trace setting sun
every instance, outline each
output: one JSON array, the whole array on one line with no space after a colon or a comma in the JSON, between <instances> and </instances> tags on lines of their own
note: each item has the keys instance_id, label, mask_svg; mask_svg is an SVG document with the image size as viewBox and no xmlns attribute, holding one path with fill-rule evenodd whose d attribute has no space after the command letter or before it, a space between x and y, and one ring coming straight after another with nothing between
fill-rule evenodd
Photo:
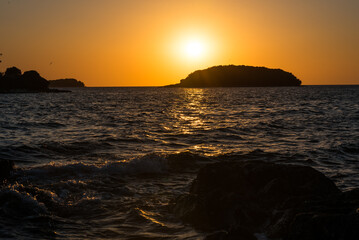
<instances>
[{"instance_id":1,"label":"setting sun","mask_svg":"<svg viewBox=\"0 0 359 240\"><path fill-rule=\"evenodd\" d=\"M223 49L221 40L215 34L213 29L204 29L200 27L195 28L187 29L177 29L176 33L172 34L172 38L168 40L170 44L168 49L171 55L167 56L174 61L172 62L180 64L176 66L184 69L188 72L193 71L194 68L204 68L211 65L215 65L218 56L219 49Z\"/></svg>"},{"instance_id":2,"label":"setting sun","mask_svg":"<svg viewBox=\"0 0 359 240\"><path fill-rule=\"evenodd\" d=\"M185 43L184 50L185 56L191 59L197 59L202 57L205 52L205 47L203 43L201 41L197 40L189 40L189 41Z\"/></svg>"}]
</instances>

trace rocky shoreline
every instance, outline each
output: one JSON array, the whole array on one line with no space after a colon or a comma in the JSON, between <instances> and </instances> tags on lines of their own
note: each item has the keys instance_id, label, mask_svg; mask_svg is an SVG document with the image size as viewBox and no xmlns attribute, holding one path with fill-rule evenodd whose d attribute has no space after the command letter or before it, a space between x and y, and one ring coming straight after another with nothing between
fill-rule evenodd
<instances>
[{"instance_id":1,"label":"rocky shoreline","mask_svg":"<svg viewBox=\"0 0 359 240\"><path fill-rule=\"evenodd\" d=\"M355 189L345 192L340 191L332 181L317 170L307 166L271 163L260 161L229 161L209 164L200 169L196 178L192 183L189 193L177 197L169 205L171 211L185 223L206 234L205 240L229 240L236 239L249 240L264 239L301 240L316 240L320 239L333 240L350 240L359 239L359 189ZM0 185L14 181L13 177L15 169L13 161L0 159Z\"/></svg>"}]
</instances>

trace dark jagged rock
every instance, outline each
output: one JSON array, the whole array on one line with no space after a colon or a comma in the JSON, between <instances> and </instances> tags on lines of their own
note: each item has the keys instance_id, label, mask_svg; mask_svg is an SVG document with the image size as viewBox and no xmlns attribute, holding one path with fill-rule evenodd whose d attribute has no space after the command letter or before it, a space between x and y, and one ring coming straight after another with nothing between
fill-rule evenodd
<instances>
[{"instance_id":1,"label":"dark jagged rock","mask_svg":"<svg viewBox=\"0 0 359 240\"><path fill-rule=\"evenodd\" d=\"M359 239L359 215L355 212L359 205L359 190L351 193L341 193L332 181L319 172L310 167L293 165L284 165L255 161L249 162L233 162L217 163L209 165L200 170L196 179L192 184L189 194L178 197L173 206L173 210L182 220L191 224L198 229L209 232L217 231L207 237L210 239L254 239L254 233L263 233L271 238L296 240L301 239Z\"/></svg>"},{"instance_id":2,"label":"dark jagged rock","mask_svg":"<svg viewBox=\"0 0 359 240\"><path fill-rule=\"evenodd\" d=\"M9 178L11 175L11 173L14 169L14 162L10 160L6 160L0 159L0 184L5 180Z\"/></svg>"},{"instance_id":3,"label":"dark jagged rock","mask_svg":"<svg viewBox=\"0 0 359 240\"><path fill-rule=\"evenodd\" d=\"M21 86L22 86L26 89L42 91L47 91L48 89L49 83L46 79L42 78L38 72L31 70L33 71L29 71L25 72L24 73L21 77L21 82L22 80Z\"/></svg>"},{"instance_id":4,"label":"dark jagged rock","mask_svg":"<svg viewBox=\"0 0 359 240\"><path fill-rule=\"evenodd\" d=\"M10 67L12 68L7 68L5 74L5 75L9 76L20 77L22 73L21 70L15 67Z\"/></svg>"},{"instance_id":5,"label":"dark jagged rock","mask_svg":"<svg viewBox=\"0 0 359 240\"><path fill-rule=\"evenodd\" d=\"M271 69L263 67L258 67L239 65L241 66L230 65L225 66L217 66L202 70L198 70L190 74L178 84L170 85L165 87L259 87L282 86L301 86L301 81L296 78L293 74L279 69Z\"/></svg>"},{"instance_id":6,"label":"dark jagged rock","mask_svg":"<svg viewBox=\"0 0 359 240\"><path fill-rule=\"evenodd\" d=\"M82 82L75 79L59 79L57 80L50 80L49 83L50 83L49 86L50 88L55 87L85 87L85 84Z\"/></svg>"},{"instance_id":7,"label":"dark jagged rock","mask_svg":"<svg viewBox=\"0 0 359 240\"><path fill-rule=\"evenodd\" d=\"M65 91L54 89L49 89L49 83L45 78L41 77L39 73L33 70L31 71L27 71L21 74L21 70L15 67L10 67L12 68L8 68L3 76L0 76L0 93L17 93L40 92L63 92Z\"/></svg>"}]
</instances>

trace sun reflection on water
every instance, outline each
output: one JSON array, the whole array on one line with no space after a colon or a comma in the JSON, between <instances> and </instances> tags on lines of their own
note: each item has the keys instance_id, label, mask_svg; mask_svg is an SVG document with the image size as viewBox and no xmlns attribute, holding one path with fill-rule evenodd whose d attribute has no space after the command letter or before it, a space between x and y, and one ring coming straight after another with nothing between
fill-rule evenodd
<instances>
[{"instance_id":1,"label":"sun reflection on water","mask_svg":"<svg viewBox=\"0 0 359 240\"><path fill-rule=\"evenodd\" d=\"M184 99L182 107L177 111L172 111L174 119L179 119L174 125L174 127L179 129L182 134L191 134L199 130L204 130L206 129L204 121L204 117L206 113L206 107L203 103L204 97L205 99L204 93L204 89L184 89L185 93L184 94Z\"/></svg>"},{"instance_id":2,"label":"sun reflection on water","mask_svg":"<svg viewBox=\"0 0 359 240\"><path fill-rule=\"evenodd\" d=\"M213 94L208 89L192 88L184 88L177 91L181 91L180 98L177 102L172 103L170 108L166 112L169 120L163 124L163 129L172 132L174 138L188 136L185 142L186 150L193 150L197 152L206 152L206 155L213 155L221 153L221 148L220 148L214 144L204 141L202 136L207 134L209 131L213 130L213 115L221 114L217 108L216 112L214 106L217 105L217 99L213 99Z\"/></svg>"}]
</instances>

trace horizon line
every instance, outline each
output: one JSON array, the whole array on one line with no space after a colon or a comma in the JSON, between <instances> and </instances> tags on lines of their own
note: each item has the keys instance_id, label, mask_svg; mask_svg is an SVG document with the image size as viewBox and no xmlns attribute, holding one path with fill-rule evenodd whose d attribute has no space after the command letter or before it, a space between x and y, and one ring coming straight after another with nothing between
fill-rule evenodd
<instances>
[{"instance_id":1,"label":"horizon line","mask_svg":"<svg viewBox=\"0 0 359 240\"><path fill-rule=\"evenodd\" d=\"M308 84L304 85L296 86L294 87L308 86L359 86L359 84ZM141 88L150 87L160 87L169 86L167 85L162 85L160 86L85 86L85 88L100 88L100 87L104 88L109 87L107 88L120 87L137 87ZM240 87L216 87L219 88L242 88ZM215 87L202 87L205 88L217 88ZM180 88L187 88L185 87L177 87ZM281 87L287 87L285 86L278 86ZM292 87L294 86L286 86L288 87ZM74 87L72 88L76 88L78 87ZM275 87L277 86L272 86ZM190 88L189 86L188 88Z\"/></svg>"}]
</instances>

